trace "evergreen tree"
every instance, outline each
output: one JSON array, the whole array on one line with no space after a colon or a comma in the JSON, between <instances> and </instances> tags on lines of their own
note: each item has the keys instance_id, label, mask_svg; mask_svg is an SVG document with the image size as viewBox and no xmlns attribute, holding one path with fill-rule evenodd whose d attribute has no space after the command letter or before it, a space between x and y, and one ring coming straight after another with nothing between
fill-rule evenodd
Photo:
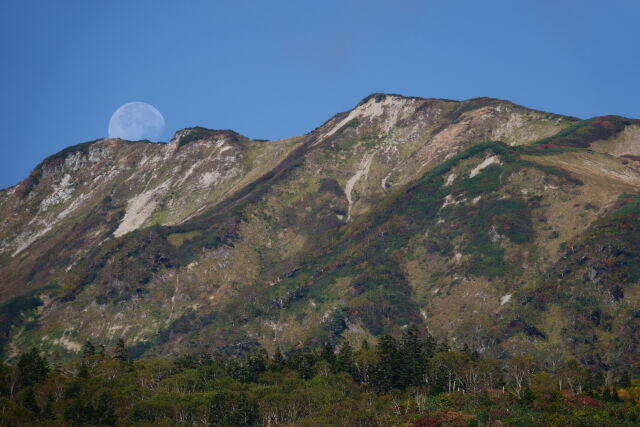
<instances>
[{"instance_id":1,"label":"evergreen tree","mask_svg":"<svg viewBox=\"0 0 640 427\"><path fill-rule=\"evenodd\" d=\"M98 425L104 425L111 426L115 425L116 420L115 409L112 396L109 391L106 391L101 394L99 398L96 406L93 412L93 424Z\"/></svg>"},{"instance_id":2,"label":"evergreen tree","mask_svg":"<svg viewBox=\"0 0 640 427\"><path fill-rule=\"evenodd\" d=\"M53 413L52 406L53 398L51 394L50 393L47 395L47 399L44 407L41 414L41 418L45 419L46 420L53 420L55 417Z\"/></svg>"},{"instance_id":3,"label":"evergreen tree","mask_svg":"<svg viewBox=\"0 0 640 427\"><path fill-rule=\"evenodd\" d=\"M535 398L535 396L533 392L529 386L528 385L524 387L522 394L522 396L519 400L520 403L526 405L530 405L534 402Z\"/></svg>"},{"instance_id":4,"label":"evergreen tree","mask_svg":"<svg viewBox=\"0 0 640 427\"><path fill-rule=\"evenodd\" d=\"M626 369L622 374L618 383L619 387L624 388L630 387L631 385L631 381L629 373Z\"/></svg>"},{"instance_id":5,"label":"evergreen tree","mask_svg":"<svg viewBox=\"0 0 640 427\"><path fill-rule=\"evenodd\" d=\"M269 362L268 355L264 348L260 348L254 351L248 358L246 366L247 374L247 379L249 382L256 381L261 374L266 370L268 362Z\"/></svg>"},{"instance_id":6,"label":"evergreen tree","mask_svg":"<svg viewBox=\"0 0 640 427\"><path fill-rule=\"evenodd\" d=\"M446 338L447 337L444 337L441 342L437 345L436 349L436 353L441 353L448 352L450 349L450 347Z\"/></svg>"},{"instance_id":7,"label":"evergreen tree","mask_svg":"<svg viewBox=\"0 0 640 427\"><path fill-rule=\"evenodd\" d=\"M435 338L427 331L426 331L423 348L424 348L425 359L431 359L436 352L437 348L437 344Z\"/></svg>"},{"instance_id":8,"label":"evergreen tree","mask_svg":"<svg viewBox=\"0 0 640 427\"><path fill-rule=\"evenodd\" d=\"M463 353L469 356L470 358L472 352L468 344L469 343L464 343L463 347L461 351Z\"/></svg>"},{"instance_id":9,"label":"evergreen tree","mask_svg":"<svg viewBox=\"0 0 640 427\"><path fill-rule=\"evenodd\" d=\"M72 425L77 426L88 424L92 422L94 415L94 411L93 407L90 403L86 406L83 405L79 398L76 398L70 406L65 409L64 414L64 419Z\"/></svg>"},{"instance_id":10,"label":"evergreen tree","mask_svg":"<svg viewBox=\"0 0 640 427\"><path fill-rule=\"evenodd\" d=\"M88 378L89 376L89 372L86 364L83 362L82 364L81 362L80 368L78 372L78 377L81 378Z\"/></svg>"},{"instance_id":11,"label":"evergreen tree","mask_svg":"<svg viewBox=\"0 0 640 427\"><path fill-rule=\"evenodd\" d=\"M114 359L119 360L125 362L129 361L130 357L130 356L127 349L126 349L124 340L121 338L117 341L113 356Z\"/></svg>"},{"instance_id":12,"label":"evergreen tree","mask_svg":"<svg viewBox=\"0 0 640 427\"><path fill-rule=\"evenodd\" d=\"M400 384L404 387L417 385L422 383L427 361L419 335L419 331L416 325L412 325L404 331L400 345L399 352L400 361L399 368Z\"/></svg>"},{"instance_id":13,"label":"evergreen tree","mask_svg":"<svg viewBox=\"0 0 640 427\"><path fill-rule=\"evenodd\" d=\"M326 342L323 346L321 355L321 359L325 360L332 368L335 364L336 360L336 358L333 346L328 342Z\"/></svg>"},{"instance_id":14,"label":"evergreen tree","mask_svg":"<svg viewBox=\"0 0 640 427\"><path fill-rule=\"evenodd\" d=\"M372 380L373 384L383 390L387 391L396 388L401 388L402 386L399 369L401 364L396 340L391 336L386 334L379 337L378 343L376 348L378 356L378 362L375 368Z\"/></svg>"},{"instance_id":15,"label":"evergreen tree","mask_svg":"<svg viewBox=\"0 0 640 427\"><path fill-rule=\"evenodd\" d=\"M293 357L289 359L289 367L299 372L303 379L311 379L315 374L314 366L318 360L316 356L307 348L303 348L303 349L296 352Z\"/></svg>"},{"instance_id":16,"label":"evergreen tree","mask_svg":"<svg viewBox=\"0 0 640 427\"><path fill-rule=\"evenodd\" d=\"M275 352L269 368L271 370L275 371L279 371L283 369L285 367L286 361L279 348L277 348Z\"/></svg>"},{"instance_id":17,"label":"evergreen tree","mask_svg":"<svg viewBox=\"0 0 640 427\"><path fill-rule=\"evenodd\" d=\"M95 355L97 351L95 347L91 341L87 340L83 346L82 349L82 355L85 356L91 356Z\"/></svg>"},{"instance_id":18,"label":"evergreen tree","mask_svg":"<svg viewBox=\"0 0 640 427\"><path fill-rule=\"evenodd\" d=\"M24 397L22 402L23 406L32 412L37 416L41 415L40 414L40 408L37 403L33 389L29 387Z\"/></svg>"},{"instance_id":19,"label":"evergreen tree","mask_svg":"<svg viewBox=\"0 0 640 427\"><path fill-rule=\"evenodd\" d=\"M216 426L224 427L233 426L254 426L258 425L258 407L257 403L254 399L250 399L244 392L237 393L227 392L217 392L213 398L209 411L209 426Z\"/></svg>"},{"instance_id":20,"label":"evergreen tree","mask_svg":"<svg viewBox=\"0 0 640 427\"><path fill-rule=\"evenodd\" d=\"M39 355L35 347L28 352L22 355L17 364L20 369L21 375L21 382L23 387L27 387L44 380L49 370L48 365L45 359Z\"/></svg>"},{"instance_id":21,"label":"evergreen tree","mask_svg":"<svg viewBox=\"0 0 640 427\"><path fill-rule=\"evenodd\" d=\"M212 365L213 363L213 359L210 353L206 352L202 352L199 356L198 360L198 364L199 366L208 365Z\"/></svg>"},{"instance_id":22,"label":"evergreen tree","mask_svg":"<svg viewBox=\"0 0 640 427\"><path fill-rule=\"evenodd\" d=\"M354 359L353 349L348 341L345 341L341 347L336 358L335 367L336 372L344 372L348 373L352 376L354 376L356 372L355 366Z\"/></svg>"}]
</instances>

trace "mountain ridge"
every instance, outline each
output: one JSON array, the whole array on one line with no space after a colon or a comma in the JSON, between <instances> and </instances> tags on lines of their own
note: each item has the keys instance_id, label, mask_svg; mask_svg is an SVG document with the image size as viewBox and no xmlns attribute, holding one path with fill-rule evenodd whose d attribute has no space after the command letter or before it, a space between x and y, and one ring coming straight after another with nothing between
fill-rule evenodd
<instances>
[{"instance_id":1,"label":"mountain ridge","mask_svg":"<svg viewBox=\"0 0 640 427\"><path fill-rule=\"evenodd\" d=\"M423 323L437 336L503 356L527 350L544 352L552 343L587 364L613 370L621 356L611 356L605 346L592 349L574 346L576 327L552 333L573 315L557 304L551 307L556 323L543 325L529 309L517 314L514 301L526 301L545 275L563 257L570 242L581 242L598 220L617 225L615 214L640 189L638 121L610 115L584 120L532 110L490 97L457 102L372 93L351 110L335 115L306 135L267 142L249 139L235 132L188 128L178 131L168 144L147 144L100 140L52 155L33 170L43 171L30 188L30 178L0 193L0 267L3 307L31 291L41 303L2 320L6 358L33 344L60 357L76 351L86 338L107 343L124 337L138 354L165 354L198 347L236 352L259 344L272 351L325 339L361 342L383 332L397 333L406 323ZM576 311L587 318L599 309L601 318L634 319L629 309L639 296L635 273L613 293L626 296L613 301L588 291L591 306ZM612 340L624 321L620 320L609 330L594 322L579 329ZM616 279L608 278L586 282L597 289ZM633 240L620 243L633 255ZM526 320L512 323L520 313Z\"/></svg>"}]
</instances>

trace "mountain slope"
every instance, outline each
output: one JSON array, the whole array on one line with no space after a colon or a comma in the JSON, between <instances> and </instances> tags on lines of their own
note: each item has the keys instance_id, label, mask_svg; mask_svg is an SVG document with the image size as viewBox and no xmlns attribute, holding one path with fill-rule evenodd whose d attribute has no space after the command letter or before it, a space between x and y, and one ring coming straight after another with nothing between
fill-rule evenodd
<instances>
[{"instance_id":1,"label":"mountain slope","mask_svg":"<svg viewBox=\"0 0 640 427\"><path fill-rule=\"evenodd\" d=\"M630 272L615 291L619 275L598 273L598 283L574 269L558 278L557 271L578 253L593 260L595 269L613 255L593 255L595 234L621 226L635 236L635 224L619 225L621 213L631 210L639 187L640 124L614 115L585 121L531 110L489 97L460 102L374 94L350 111L335 116L307 135L278 141L254 141L232 132L196 128L179 131L169 144L101 140L70 148L45 160L24 183L0 193L0 287L4 301L1 312L6 356L33 345L61 356L78 350L86 339L108 345L122 336L137 354L160 354L187 350L223 348L232 353L260 344L270 350L345 338L355 343L384 331L397 333L407 323L421 323L456 346L466 345L503 356L524 351L557 352L557 358L572 355L603 369L635 360L628 350L637 350L637 333L631 321L637 301L638 278ZM594 310L618 325L606 329L602 321L587 328L603 346L576 345L576 332L585 330L575 319L592 316ZM559 286L566 284L572 295L589 286L590 304L568 309ZM615 244L614 254L623 248L627 270L635 272L635 237ZM610 345L631 332L624 357ZM532 304L546 294L554 304ZM605 288L619 297L603 297Z\"/></svg>"}]
</instances>

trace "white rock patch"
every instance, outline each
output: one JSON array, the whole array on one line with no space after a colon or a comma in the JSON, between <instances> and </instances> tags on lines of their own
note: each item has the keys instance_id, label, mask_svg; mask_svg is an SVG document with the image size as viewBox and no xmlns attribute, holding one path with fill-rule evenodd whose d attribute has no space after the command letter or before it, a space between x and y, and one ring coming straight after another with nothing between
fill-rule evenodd
<instances>
[{"instance_id":1,"label":"white rock patch","mask_svg":"<svg viewBox=\"0 0 640 427\"><path fill-rule=\"evenodd\" d=\"M69 174L65 174L61 180L54 188L50 195L48 196L42 201L41 206L42 211L46 211L49 206L55 205L63 202L69 199L74 190L73 186L71 184L71 177Z\"/></svg>"},{"instance_id":2,"label":"white rock patch","mask_svg":"<svg viewBox=\"0 0 640 427\"><path fill-rule=\"evenodd\" d=\"M470 171L469 176L471 178L475 177L477 175L484 169L492 164L503 164L500 160L499 156L495 155L488 157L473 169Z\"/></svg>"},{"instance_id":3,"label":"white rock patch","mask_svg":"<svg viewBox=\"0 0 640 427\"><path fill-rule=\"evenodd\" d=\"M500 304L501 306L507 303L511 300L512 294L506 294L500 298Z\"/></svg>"},{"instance_id":4,"label":"white rock patch","mask_svg":"<svg viewBox=\"0 0 640 427\"><path fill-rule=\"evenodd\" d=\"M128 200L126 212L124 217L118 228L114 233L114 237L119 237L127 233L135 230L142 226L145 221L151 216L157 206L157 202L154 197L164 193L168 187L170 181L167 181L154 189L142 193Z\"/></svg>"},{"instance_id":5,"label":"white rock patch","mask_svg":"<svg viewBox=\"0 0 640 427\"><path fill-rule=\"evenodd\" d=\"M386 96L384 100L377 102L374 96L365 103L352 110L347 117L342 120L324 135L318 142L332 135L352 120L356 118L368 118L370 119L381 116L385 111L386 106L388 116L383 126L384 131L387 132L396 124L404 108L409 104L414 104L411 100L390 96Z\"/></svg>"},{"instance_id":6,"label":"white rock patch","mask_svg":"<svg viewBox=\"0 0 640 427\"><path fill-rule=\"evenodd\" d=\"M15 240L17 246L16 250L12 253L12 257L14 257L28 247L39 238L44 235L53 227L49 226L32 235L24 233L19 236Z\"/></svg>"},{"instance_id":7,"label":"white rock patch","mask_svg":"<svg viewBox=\"0 0 640 427\"><path fill-rule=\"evenodd\" d=\"M381 186L384 192L385 191L386 193L387 187L387 182L390 177L391 176L393 171L390 171L381 181Z\"/></svg>"},{"instance_id":8,"label":"white rock patch","mask_svg":"<svg viewBox=\"0 0 640 427\"><path fill-rule=\"evenodd\" d=\"M347 198L348 204L348 210L347 221L349 221L351 217L351 210L354 202L353 201L351 195L352 190L354 186L361 177L367 175L373 158L373 154L365 154L361 162L360 168L356 172L347 182L345 186L345 194Z\"/></svg>"},{"instance_id":9,"label":"white rock patch","mask_svg":"<svg viewBox=\"0 0 640 427\"><path fill-rule=\"evenodd\" d=\"M205 188L210 186L213 184L217 184L220 180L221 182L222 175L221 173L217 171L212 171L214 172L206 172L201 176L199 184L200 186Z\"/></svg>"},{"instance_id":10,"label":"white rock patch","mask_svg":"<svg viewBox=\"0 0 640 427\"><path fill-rule=\"evenodd\" d=\"M446 177L445 182L445 186L449 186L453 183L457 176L455 173L451 173Z\"/></svg>"},{"instance_id":11,"label":"white rock patch","mask_svg":"<svg viewBox=\"0 0 640 427\"><path fill-rule=\"evenodd\" d=\"M72 352L78 352L81 350L82 346L81 344L74 341L64 336L63 337L56 339L53 340L53 343L61 346Z\"/></svg>"}]
</instances>

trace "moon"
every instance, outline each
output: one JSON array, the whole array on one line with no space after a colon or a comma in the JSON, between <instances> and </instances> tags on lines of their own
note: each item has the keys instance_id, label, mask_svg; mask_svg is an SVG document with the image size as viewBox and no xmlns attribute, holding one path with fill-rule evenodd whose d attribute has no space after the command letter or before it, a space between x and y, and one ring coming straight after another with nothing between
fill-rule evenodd
<instances>
[{"instance_id":1,"label":"moon","mask_svg":"<svg viewBox=\"0 0 640 427\"><path fill-rule=\"evenodd\" d=\"M132 141L143 140L152 140L156 141L162 136L165 126L165 121L161 113L153 106L144 102L131 102L121 106L112 114L108 127L109 138L118 138Z\"/></svg>"}]
</instances>

